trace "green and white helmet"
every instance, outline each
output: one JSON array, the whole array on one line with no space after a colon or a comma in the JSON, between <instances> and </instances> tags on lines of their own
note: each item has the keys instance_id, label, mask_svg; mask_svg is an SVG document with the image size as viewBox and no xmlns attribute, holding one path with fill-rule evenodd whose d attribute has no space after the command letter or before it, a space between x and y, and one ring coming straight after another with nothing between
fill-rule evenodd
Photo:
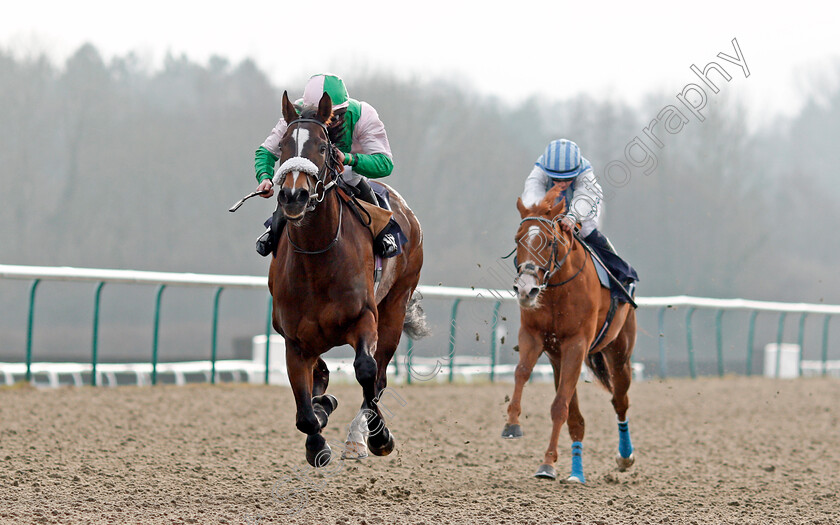
<instances>
[{"instance_id":1,"label":"green and white helmet","mask_svg":"<svg viewBox=\"0 0 840 525\"><path fill-rule=\"evenodd\" d=\"M322 96L325 92L329 95L333 103L333 111L342 108L349 106L349 96L343 80L339 76L331 74L318 74L311 77L306 84L302 100L303 104L317 106Z\"/></svg>"}]
</instances>

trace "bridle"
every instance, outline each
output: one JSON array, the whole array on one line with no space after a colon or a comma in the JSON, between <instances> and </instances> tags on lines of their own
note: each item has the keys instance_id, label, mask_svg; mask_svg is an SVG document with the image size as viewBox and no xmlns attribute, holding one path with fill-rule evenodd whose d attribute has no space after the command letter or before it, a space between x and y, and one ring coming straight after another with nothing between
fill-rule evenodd
<instances>
[{"instance_id":1,"label":"bridle","mask_svg":"<svg viewBox=\"0 0 840 525\"><path fill-rule=\"evenodd\" d=\"M330 141L328 127L319 120L308 118L299 118L288 124L286 133L290 132L292 126L303 123L313 123L319 126L323 131L326 139L328 154L326 162L314 173L310 173L311 170L299 170L316 179L315 187L311 193L310 197L306 210L310 211L314 210L317 205L322 202L326 196L328 190L337 185L338 177L338 171L333 166L337 164L337 147ZM295 157L291 159L287 159L280 168L281 172L281 177L278 182L281 186L285 178L294 169L288 169L284 174L282 171L289 161L301 157ZM304 159L314 165L311 160L304 157ZM327 182L328 177L331 179Z\"/></svg>"},{"instance_id":2,"label":"bridle","mask_svg":"<svg viewBox=\"0 0 840 525\"><path fill-rule=\"evenodd\" d=\"M577 271L569 278L559 283L550 283L551 278L562 268L573 248L574 238L573 238L566 253L558 260L558 243L568 244L562 237L557 235L555 225L562 217L561 215L553 220L542 217L533 216L523 218L520 223L520 226L528 221L536 221L548 225L551 232L552 232L551 255L548 262L548 267L540 266L531 261L520 264L516 263L517 279L524 274L532 275L539 283L538 287L541 291L548 287L557 287L567 283L574 279L583 269L586 263L586 256L583 260L583 263ZM538 276L538 271L543 271L543 276L541 280Z\"/></svg>"},{"instance_id":3,"label":"bridle","mask_svg":"<svg viewBox=\"0 0 840 525\"><path fill-rule=\"evenodd\" d=\"M310 170L300 169L308 176L313 176L316 180L315 187L307 204L306 211L310 212L325 199L328 191L338 184L338 171L333 166L337 164L337 148L330 140L327 126L319 120L308 118L299 118L288 124L286 133L290 132L292 126L302 123L314 123L321 127L326 137L328 155L325 164L313 174ZM295 252L308 255L314 255L327 252L337 243L340 238L344 205L339 204L339 218L334 239L324 248L312 251L306 250L295 244L290 235L289 228L285 228L288 240ZM281 186L285 178L294 169L288 169L287 173L282 173L279 182ZM289 161L296 158L286 160L281 167L281 173ZM310 159L302 158L310 164L314 165ZM300 167L300 162L294 165ZM304 167L309 165L303 162ZM326 181L329 176L330 180Z\"/></svg>"}]
</instances>

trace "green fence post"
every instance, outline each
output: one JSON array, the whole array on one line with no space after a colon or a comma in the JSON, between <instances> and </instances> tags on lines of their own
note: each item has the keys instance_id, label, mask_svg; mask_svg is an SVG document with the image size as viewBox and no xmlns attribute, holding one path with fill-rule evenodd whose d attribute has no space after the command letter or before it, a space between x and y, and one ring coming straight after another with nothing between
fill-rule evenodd
<instances>
[{"instance_id":1,"label":"green fence post","mask_svg":"<svg viewBox=\"0 0 840 525\"><path fill-rule=\"evenodd\" d=\"M722 317L725 311L723 309L719 309L715 317L716 331L716 340L718 364L718 373L720 377L723 377L724 373L723 352L722 345Z\"/></svg>"},{"instance_id":2,"label":"green fence post","mask_svg":"<svg viewBox=\"0 0 840 525\"><path fill-rule=\"evenodd\" d=\"M822 352L822 375L825 376L827 375L828 343L829 322L832 314L826 314L824 320L823 329Z\"/></svg>"},{"instance_id":3,"label":"green fence post","mask_svg":"<svg viewBox=\"0 0 840 525\"><path fill-rule=\"evenodd\" d=\"M696 379L696 374L693 351L692 328L691 321L692 315L696 308L692 306L688 310L686 316L686 326L687 348L689 369L692 379Z\"/></svg>"},{"instance_id":4,"label":"green fence post","mask_svg":"<svg viewBox=\"0 0 840 525\"><path fill-rule=\"evenodd\" d=\"M800 317L799 324L798 345L800 350L799 354L798 371L798 376L802 377L802 368L801 364L804 352L804 332L805 320L808 314L807 312L803 312Z\"/></svg>"},{"instance_id":5,"label":"green fence post","mask_svg":"<svg viewBox=\"0 0 840 525\"><path fill-rule=\"evenodd\" d=\"M491 334L491 347L490 352L491 352L490 375L490 382L494 382L495 374L496 352L496 332L498 321L498 313L501 305L501 301L496 301L493 312Z\"/></svg>"},{"instance_id":6,"label":"green fence post","mask_svg":"<svg viewBox=\"0 0 840 525\"><path fill-rule=\"evenodd\" d=\"M664 379L667 375L667 371L665 341L665 332L664 319L666 308L665 306L659 308L658 316L659 338L659 377Z\"/></svg>"},{"instance_id":7,"label":"green fence post","mask_svg":"<svg viewBox=\"0 0 840 525\"><path fill-rule=\"evenodd\" d=\"M268 300L267 317L265 334L266 338L265 347L265 361L264 384L267 385L270 383L269 378L269 366L270 338L272 325L273 309L273 297L269 294Z\"/></svg>"},{"instance_id":8,"label":"green fence post","mask_svg":"<svg viewBox=\"0 0 840 525\"><path fill-rule=\"evenodd\" d=\"M755 326L755 321L758 314L758 310L753 310L750 317L749 324L747 346L747 352L746 375L751 377L753 364L753 355L754 351L753 349Z\"/></svg>"},{"instance_id":9,"label":"green fence post","mask_svg":"<svg viewBox=\"0 0 840 525\"><path fill-rule=\"evenodd\" d=\"M781 359L781 346L783 338L784 324L786 316L786 312L781 312L778 323L777 338L776 358L775 369L775 376L777 379L780 375Z\"/></svg>"},{"instance_id":10,"label":"green fence post","mask_svg":"<svg viewBox=\"0 0 840 525\"><path fill-rule=\"evenodd\" d=\"M220 296L223 290L223 287L219 287L216 291L214 298L211 345L211 384L215 384L216 380L216 369L217 347L218 316Z\"/></svg>"},{"instance_id":11,"label":"green fence post","mask_svg":"<svg viewBox=\"0 0 840 525\"><path fill-rule=\"evenodd\" d=\"M450 324L449 351L449 375L448 379L449 383L452 383L454 378L454 360L455 350L456 328L456 319L458 307L461 300L460 298L455 298L451 311Z\"/></svg>"},{"instance_id":12,"label":"green fence post","mask_svg":"<svg viewBox=\"0 0 840 525\"><path fill-rule=\"evenodd\" d=\"M91 382L92 386L97 386L97 374L98 352L98 330L101 293L102 289L106 283L104 282L99 282L95 292L93 320L92 346L91 355Z\"/></svg>"},{"instance_id":13,"label":"green fence post","mask_svg":"<svg viewBox=\"0 0 840 525\"><path fill-rule=\"evenodd\" d=\"M156 385L157 379L158 348L161 302L162 294L167 285L161 284L158 288L156 295L154 321L153 335L152 364L151 381L152 385Z\"/></svg>"},{"instance_id":14,"label":"green fence post","mask_svg":"<svg viewBox=\"0 0 840 525\"><path fill-rule=\"evenodd\" d=\"M41 279L35 279L30 289L29 306L26 349L26 371L25 378L27 382L31 382L32 347L34 318L34 306L36 291Z\"/></svg>"}]
</instances>

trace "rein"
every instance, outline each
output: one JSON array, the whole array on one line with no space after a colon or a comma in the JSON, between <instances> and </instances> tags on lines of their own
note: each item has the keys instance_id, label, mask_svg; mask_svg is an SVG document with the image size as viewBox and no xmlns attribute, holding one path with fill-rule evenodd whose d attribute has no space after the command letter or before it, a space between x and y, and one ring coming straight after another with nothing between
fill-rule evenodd
<instances>
[{"instance_id":1,"label":"rein","mask_svg":"<svg viewBox=\"0 0 840 525\"><path fill-rule=\"evenodd\" d=\"M285 228L290 245L292 246L295 252L308 255L314 255L324 253L330 250L338 241L340 237L344 205L339 201L338 205L339 207L339 219L335 235L332 241L323 249L312 251L305 250L294 243L289 233L290 227Z\"/></svg>"},{"instance_id":2,"label":"rein","mask_svg":"<svg viewBox=\"0 0 840 525\"><path fill-rule=\"evenodd\" d=\"M551 255L548 268L538 266L532 262L528 262L515 266L519 275L528 270L534 271L539 270L543 270L543 277L540 281L540 290L550 287L559 287L569 282L578 276L584 268L586 263L586 256L583 260L583 263L573 275L567 279L559 283L550 284L550 281L554 274L561 269L572 250L575 239L573 238L567 251L559 261L557 259L557 244L560 242L555 232L555 221L540 217L526 217L521 220L520 225L527 221L537 221L549 225L551 230L553 239L551 245Z\"/></svg>"}]
</instances>

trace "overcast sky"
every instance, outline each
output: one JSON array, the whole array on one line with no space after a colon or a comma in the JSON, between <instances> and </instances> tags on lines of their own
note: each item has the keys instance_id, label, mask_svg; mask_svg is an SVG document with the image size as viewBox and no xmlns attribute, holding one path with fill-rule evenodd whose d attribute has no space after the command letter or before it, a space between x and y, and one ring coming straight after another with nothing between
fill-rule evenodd
<instances>
[{"instance_id":1,"label":"overcast sky","mask_svg":"<svg viewBox=\"0 0 840 525\"><path fill-rule=\"evenodd\" d=\"M21 55L45 52L59 62L85 42L93 43L107 58L134 51L153 68L170 52L202 63L215 53L237 62L249 56L282 88L296 94L302 87L281 85L288 77L298 78L325 70L348 76L353 70L385 71L420 80L443 78L454 79L481 94L493 94L512 102L536 93L560 98L582 93L639 104L644 93L657 93L665 106L688 84L700 82L690 69L692 63L702 69L711 61L718 62L733 78L728 82L718 79L721 91L747 102L754 123L765 123L799 109L806 98L837 85L836 64L840 63L840 8L832 2L739 2L717 0L690 2L646 1L604 3L579 1L464 2L429 0L423 2L304 0L296 2L247 0L232 2L195 2L148 0L133 2L86 0L64 1L32 0L4 3L0 20L0 45ZM717 58L718 53L736 56L732 41L736 38L751 76L736 65Z\"/></svg>"}]
</instances>

